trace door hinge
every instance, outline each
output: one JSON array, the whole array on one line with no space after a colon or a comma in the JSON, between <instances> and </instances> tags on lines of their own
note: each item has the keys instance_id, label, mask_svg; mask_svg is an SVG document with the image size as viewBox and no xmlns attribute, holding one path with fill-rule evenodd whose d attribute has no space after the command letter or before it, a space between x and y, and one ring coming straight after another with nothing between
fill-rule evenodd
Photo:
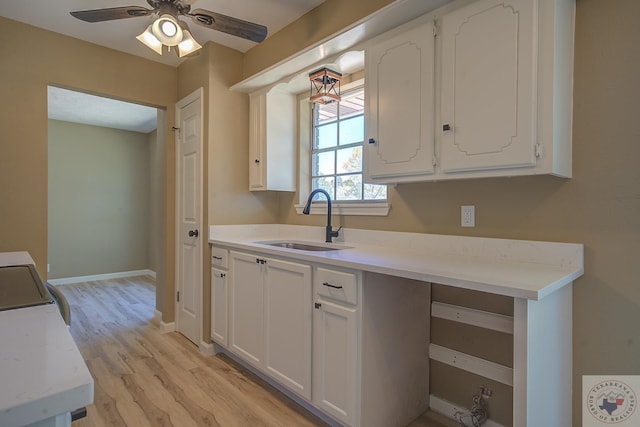
<instances>
[{"instance_id":1,"label":"door hinge","mask_svg":"<svg viewBox=\"0 0 640 427\"><path fill-rule=\"evenodd\" d=\"M436 167L438 164L437 158L434 156L432 159L432 163L433 167Z\"/></svg>"},{"instance_id":2,"label":"door hinge","mask_svg":"<svg viewBox=\"0 0 640 427\"><path fill-rule=\"evenodd\" d=\"M536 158L540 158L542 155L542 147L540 143L536 143L535 146L534 150L535 156Z\"/></svg>"},{"instance_id":3,"label":"door hinge","mask_svg":"<svg viewBox=\"0 0 640 427\"><path fill-rule=\"evenodd\" d=\"M180 293L178 290L177 295L177 302L181 301L180 300Z\"/></svg>"},{"instance_id":4,"label":"door hinge","mask_svg":"<svg viewBox=\"0 0 640 427\"><path fill-rule=\"evenodd\" d=\"M433 24L432 31L434 39L436 37L437 37L438 30L437 29L437 20L434 19Z\"/></svg>"}]
</instances>

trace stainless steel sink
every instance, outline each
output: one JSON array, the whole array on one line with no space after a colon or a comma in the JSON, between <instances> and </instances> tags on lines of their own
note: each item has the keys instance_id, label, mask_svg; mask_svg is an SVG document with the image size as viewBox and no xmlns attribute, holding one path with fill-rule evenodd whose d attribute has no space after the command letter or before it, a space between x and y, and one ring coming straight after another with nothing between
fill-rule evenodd
<instances>
[{"instance_id":1,"label":"stainless steel sink","mask_svg":"<svg viewBox=\"0 0 640 427\"><path fill-rule=\"evenodd\" d=\"M339 246L331 246L328 244L325 246L312 243L301 242L291 241L265 241L261 242L256 242L256 243L290 249L308 251L332 251L346 249L349 247Z\"/></svg>"}]
</instances>

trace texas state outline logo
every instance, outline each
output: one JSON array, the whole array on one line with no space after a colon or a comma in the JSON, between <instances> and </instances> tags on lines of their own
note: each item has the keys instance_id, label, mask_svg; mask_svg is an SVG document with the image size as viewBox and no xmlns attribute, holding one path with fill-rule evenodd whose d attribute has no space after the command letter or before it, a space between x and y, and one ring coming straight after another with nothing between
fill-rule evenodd
<instances>
[{"instance_id":1,"label":"texas state outline logo","mask_svg":"<svg viewBox=\"0 0 640 427\"><path fill-rule=\"evenodd\" d=\"M640 426L640 413L636 414L636 410L638 403L636 390L640 390L640 376L583 376L583 426L587 427L608 425L629 426Z\"/></svg>"}]
</instances>

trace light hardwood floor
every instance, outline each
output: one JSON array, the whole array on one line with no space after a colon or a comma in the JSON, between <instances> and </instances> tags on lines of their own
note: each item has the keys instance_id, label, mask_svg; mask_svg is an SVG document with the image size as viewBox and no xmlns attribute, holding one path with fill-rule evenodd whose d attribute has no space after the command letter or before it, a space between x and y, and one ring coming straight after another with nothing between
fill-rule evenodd
<instances>
[{"instance_id":1,"label":"light hardwood floor","mask_svg":"<svg viewBox=\"0 0 640 427\"><path fill-rule=\"evenodd\" d=\"M73 427L108 426L154 427L159 426L313 426L326 425L254 375L224 356L204 357L196 346L178 333L160 334L157 322L153 318L155 303L155 289L151 277L142 277L99 281L59 286L72 308L71 332L95 381L94 404L87 408L88 416L73 423Z\"/></svg>"},{"instance_id":2,"label":"light hardwood floor","mask_svg":"<svg viewBox=\"0 0 640 427\"><path fill-rule=\"evenodd\" d=\"M177 427L276 426L290 427L321 426L327 425L263 381L225 356L203 356L195 345L178 333L160 334L158 321L153 319L155 304L154 280L146 275L141 277L90 282L59 286L71 306L71 332L95 381L94 404L87 408L87 417L74 422L72 427L115 426L146 427L171 426ZM454 425L434 414L426 414L409 427L446 427Z\"/></svg>"}]
</instances>

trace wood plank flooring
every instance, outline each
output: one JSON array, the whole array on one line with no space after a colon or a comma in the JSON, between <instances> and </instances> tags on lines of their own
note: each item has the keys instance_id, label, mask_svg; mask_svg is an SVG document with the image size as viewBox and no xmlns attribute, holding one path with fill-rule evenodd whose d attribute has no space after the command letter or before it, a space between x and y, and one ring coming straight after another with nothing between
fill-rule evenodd
<instances>
[{"instance_id":1,"label":"wood plank flooring","mask_svg":"<svg viewBox=\"0 0 640 427\"><path fill-rule=\"evenodd\" d=\"M95 381L94 404L87 408L88 416L73 423L73 427L108 426L154 427L159 426L193 427L206 426L318 426L326 424L274 389L269 385L225 356L204 357L195 345L178 333L161 334L157 322L153 317L155 305L155 289L153 279L146 276L132 278L90 282L58 286L68 300L72 312L71 332Z\"/></svg>"},{"instance_id":2,"label":"wood plank flooring","mask_svg":"<svg viewBox=\"0 0 640 427\"><path fill-rule=\"evenodd\" d=\"M152 277L141 277L89 282L58 286L68 300L71 308L71 333L77 344L94 379L94 404L87 408L88 416L74 422L73 427L99 427L116 426L145 427L213 427L326 426L324 422L311 414L268 384L224 355L204 357L195 345L178 333L160 334L158 320L153 319L155 307L155 287ZM455 425L435 414L427 413L413 423L409 427L444 427Z\"/></svg>"}]
</instances>

